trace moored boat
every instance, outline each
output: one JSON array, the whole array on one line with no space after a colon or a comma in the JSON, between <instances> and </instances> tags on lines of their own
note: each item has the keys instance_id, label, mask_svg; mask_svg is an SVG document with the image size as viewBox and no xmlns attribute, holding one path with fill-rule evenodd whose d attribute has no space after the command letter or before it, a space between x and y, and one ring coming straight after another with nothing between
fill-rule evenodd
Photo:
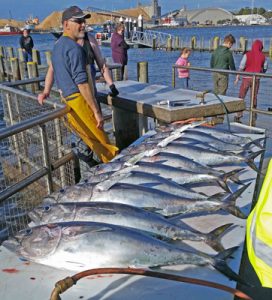
<instances>
[{"instance_id":1,"label":"moored boat","mask_svg":"<svg viewBox=\"0 0 272 300\"><path fill-rule=\"evenodd\" d=\"M18 28L7 24L2 28L0 28L0 36L3 35L17 35L22 33L22 31Z\"/></svg>"}]
</instances>

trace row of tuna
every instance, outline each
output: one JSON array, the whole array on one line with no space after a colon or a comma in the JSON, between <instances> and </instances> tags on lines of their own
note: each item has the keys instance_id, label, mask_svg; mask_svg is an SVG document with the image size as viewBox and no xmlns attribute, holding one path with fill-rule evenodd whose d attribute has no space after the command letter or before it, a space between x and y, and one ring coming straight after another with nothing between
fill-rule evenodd
<instances>
[{"instance_id":1,"label":"row of tuna","mask_svg":"<svg viewBox=\"0 0 272 300\"><path fill-rule=\"evenodd\" d=\"M233 280L245 283L240 277L229 268L225 261L237 248L224 249L221 243L222 234L231 229L232 224L225 224L208 233L196 231L175 221L177 214L181 218L189 214L208 213L223 210L239 218L247 217L234 202L247 189L250 183L241 182L239 175L247 166L258 172L253 159L263 152L261 139L253 140L216 128L208 128L199 123L194 123L186 126L174 125L158 128L155 134L151 136L139 145L129 147L121 152L118 158L107 164L98 165L85 174L86 179L75 186L67 187L46 197L42 206L36 208L28 214L31 219L30 227L20 232L14 237L4 242L4 246L29 260L58 268L80 271L91 268L108 267L155 267L178 264L191 264L201 266L210 265ZM175 240L203 241L219 253L213 256L193 249L187 250L182 243L174 243ZM195 188L201 185L218 186L214 195L208 195ZM228 163L233 167L227 173L222 170ZM232 192L230 186L235 184L239 187Z\"/></svg>"}]
</instances>

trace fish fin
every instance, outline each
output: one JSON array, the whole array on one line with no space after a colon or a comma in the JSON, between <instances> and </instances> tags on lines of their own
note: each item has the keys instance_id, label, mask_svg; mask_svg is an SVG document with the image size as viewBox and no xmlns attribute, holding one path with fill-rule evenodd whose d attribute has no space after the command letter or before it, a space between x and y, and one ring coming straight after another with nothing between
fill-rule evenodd
<instances>
[{"instance_id":1,"label":"fish fin","mask_svg":"<svg viewBox=\"0 0 272 300\"><path fill-rule=\"evenodd\" d=\"M221 243L221 237L226 231L228 229L233 225L233 223L229 223L218 227L211 231L207 234L207 238L205 242L210 246L216 251L219 252L224 250L224 248L222 244Z\"/></svg>"},{"instance_id":2,"label":"fish fin","mask_svg":"<svg viewBox=\"0 0 272 300\"><path fill-rule=\"evenodd\" d=\"M245 169L243 168L238 168L236 169L235 169L229 172L225 173L221 175L220 176L221 179L226 182L229 179L233 181L238 184L243 184L239 179L237 174Z\"/></svg>"},{"instance_id":3,"label":"fish fin","mask_svg":"<svg viewBox=\"0 0 272 300\"><path fill-rule=\"evenodd\" d=\"M225 190L226 192L231 193L231 191L226 182L220 178L218 178L217 182L221 188Z\"/></svg>"},{"instance_id":4,"label":"fish fin","mask_svg":"<svg viewBox=\"0 0 272 300\"><path fill-rule=\"evenodd\" d=\"M246 144L242 147L245 151L251 151L251 148L253 145L259 147L257 148L263 149L263 146L261 144L262 140L263 142L265 138L261 138L257 139L253 141L251 141Z\"/></svg>"},{"instance_id":5,"label":"fish fin","mask_svg":"<svg viewBox=\"0 0 272 300\"><path fill-rule=\"evenodd\" d=\"M252 143L258 147L258 148L263 149L264 148L262 144L260 143L263 142L266 138L267 137L263 137L252 141Z\"/></svg>"},{"instance_id":6,"label":"fish fin","mask_svg":"<svg viewBox=\"0 0 272 300\"><path fill-rule=\"evenodd\" d=\"M225 202L222 204L221 208L229 212L233 215L240 218L244 219L248 218L247 217L239 208L235 206L235 202L238 197L248 188L251 183L249 183L245 185L232 194L228 196L225 198Z\"/></svg>"},{"instance_id":7,"label":"fish fin","mask_svg":"<svg viewBox=\"0 0 272 300\"><path fill-rule=\"evenodd\" d=\"M259 174L261 174L261 172L255 164L254 161L254 159L265 151L266 150L260 150L251 154L247 157L246 162L249 166Z\"/></svg>"},{"instance_id":8,"label":"fish fin","mask_svg":"<svg viewBox=\"0 0 272 300\"><path fill-rule=\"evenodd\" d=\"M223 201L224 198L225 200L226 194L225 192L222 193L217 193L208 197L208 200L216 200ZM204 195L206 196L205 193Z\"/></svg>"},{"instance_id":9,"label":"fish fin","mask_svg":"<svg viewBox=\"0 0 272 300\"><path fill-rule=\"evenodd\" d=\"M247 282L242 278L242 277L237 274L229 267L225 261L228 258L240 247L232 247L221 252L213 257L213 261L212 263L215 269L217 270L226 276L231 280L233 280L247 286L252 286Z\"/></svg>"}]
</instances>

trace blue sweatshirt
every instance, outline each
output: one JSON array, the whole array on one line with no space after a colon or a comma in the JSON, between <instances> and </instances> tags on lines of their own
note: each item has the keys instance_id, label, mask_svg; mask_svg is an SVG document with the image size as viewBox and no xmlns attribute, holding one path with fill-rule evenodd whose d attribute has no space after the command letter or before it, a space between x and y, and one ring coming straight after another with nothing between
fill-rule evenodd
<instances>
[{"instance_id":1,"label":"blue sweatshirt","mask_svg":"<svg viewBox=\"0 0 272 300\"><path fill-rule=\"evenodd\" d=\"M66 36L63 36L58 39L53 49L52 58L52 63L54 71L54 77L56 81L57 86L61 91L64 98L74 93L79 92L78 85L84 83L88 82L87 74L86 69L86 55L82 47L70 38Z\"/></svg>"}]
</instances>

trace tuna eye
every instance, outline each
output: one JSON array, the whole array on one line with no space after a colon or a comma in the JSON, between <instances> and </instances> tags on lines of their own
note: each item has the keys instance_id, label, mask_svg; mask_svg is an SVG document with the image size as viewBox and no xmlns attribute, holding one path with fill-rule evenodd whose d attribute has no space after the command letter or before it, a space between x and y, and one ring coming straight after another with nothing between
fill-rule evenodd
<instances>
[{"instance_id":1,"label":"tuna eye","mask_svg":"<svg viewBox=\"0 0 272 300\"><path fill-rule=\"evenodd\" d=\"M32 233L32 229L30 228L28 229L26 229L25 234L26 235L31 235Z\"/></svg>"},{"instance_id":2,"label":"tuna eye","mask_svg":"<svg viewBox=\"0 0 272 300\"><path fill-rule=\"evenodd\" d=\"M50 209L50 205L49 207L48 205L44 207L44 211L49 211Z\"/></svg>"}]
</instances>

